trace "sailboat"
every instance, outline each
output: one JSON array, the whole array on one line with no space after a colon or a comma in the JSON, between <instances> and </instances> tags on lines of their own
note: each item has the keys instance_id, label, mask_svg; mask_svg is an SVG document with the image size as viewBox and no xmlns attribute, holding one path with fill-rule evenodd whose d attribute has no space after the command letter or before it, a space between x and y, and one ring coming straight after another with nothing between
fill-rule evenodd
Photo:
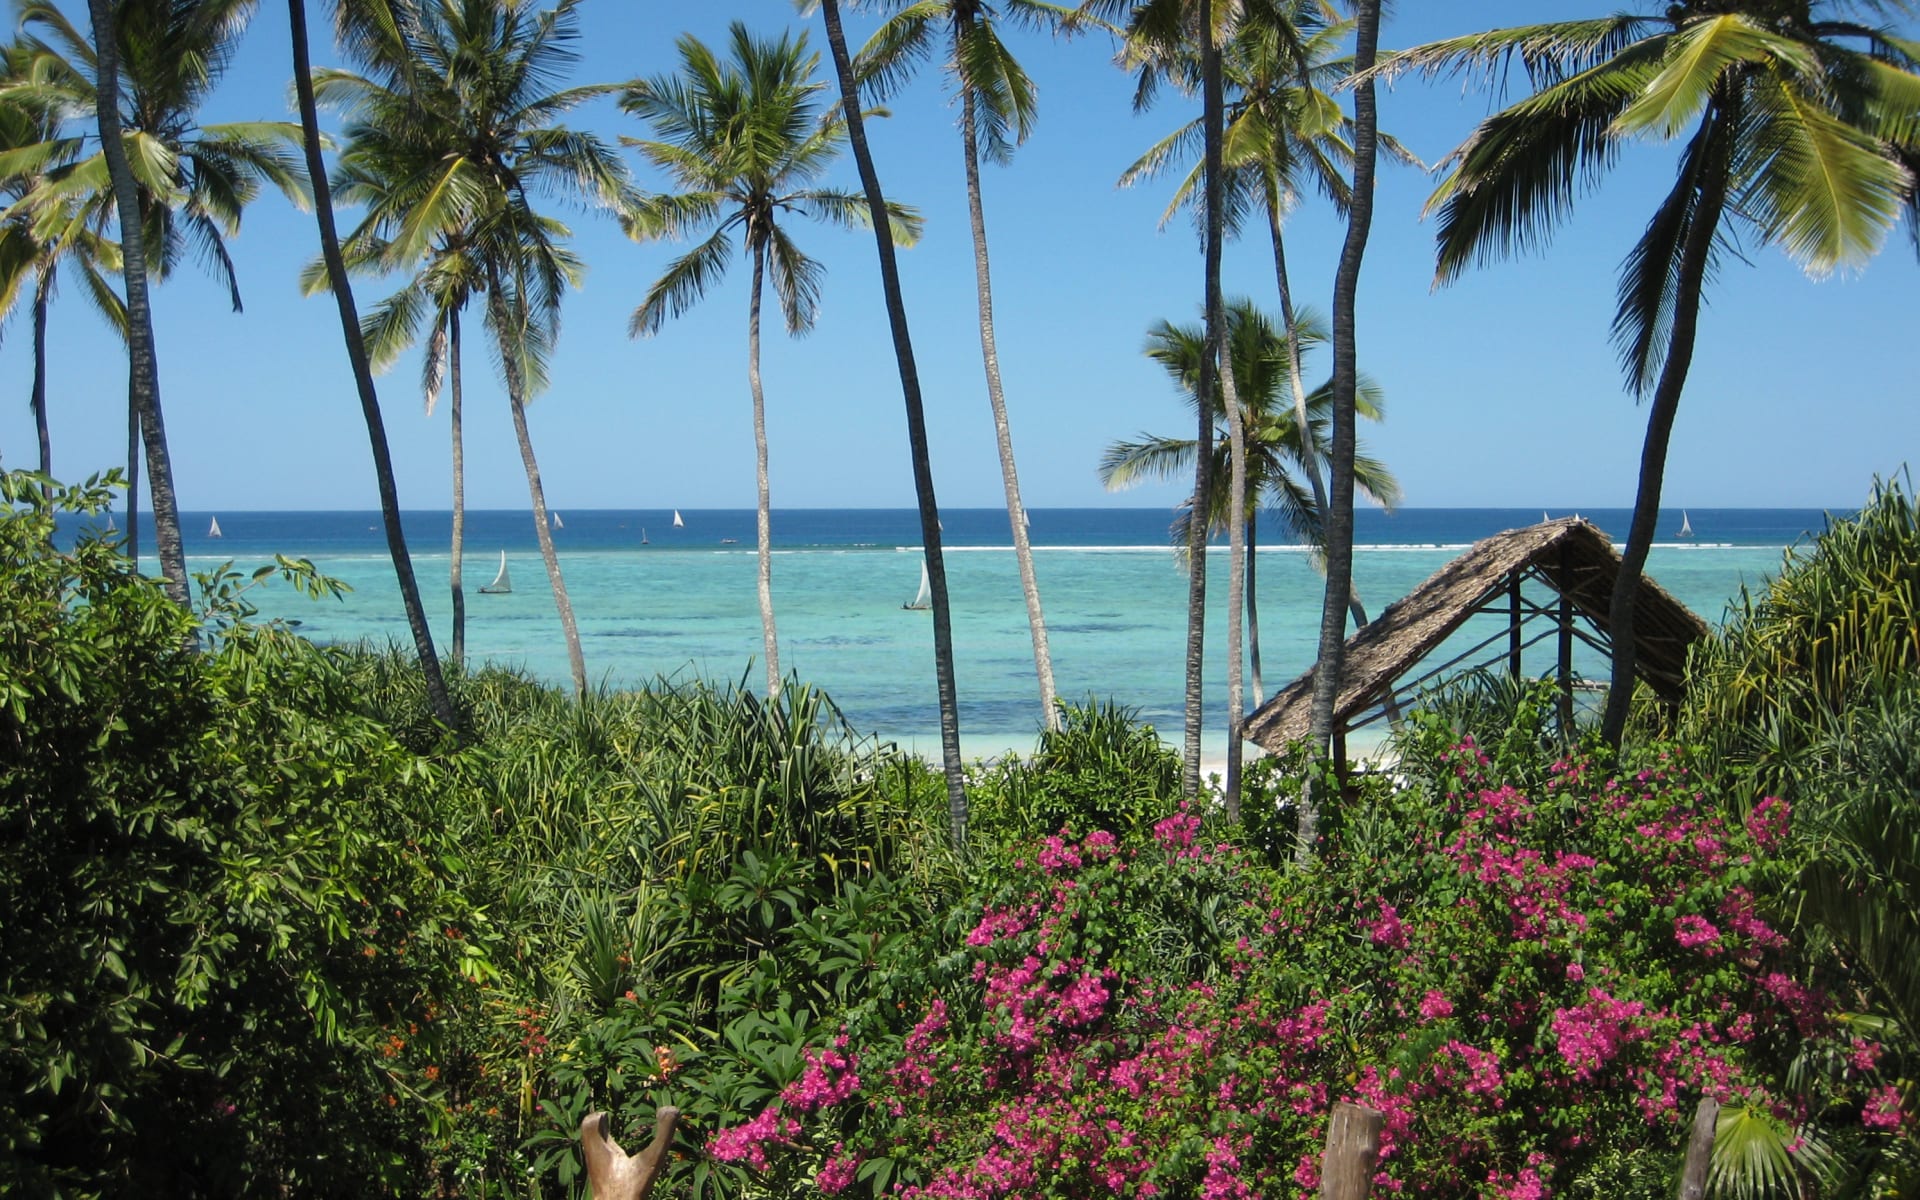
<instances>
[{"instance_id":1,"label":"sailboat","mask_svg":"<svg viewBox=\"0 0 1920 1200\"><path fill-rule=\"evenodd\" d=\"M903 610L915 611L930 609L930 580L926 564L923 558L921 577L919 587L913 599L901 606Z\"/></svg>"},{"instance_id":2,"label":"sailboat","mask_svg":"<svg viewBox=\"0 0 1920 1200\"><path fill-rule=\"evenodd\" d=\"M672 525L676 528L683 528L685 524L678 510L676 508L673 512Z\"/></svg>"},{"instance_id":3,"label":"sailboat","mask_svg":"<svg viewBox=\"0 0 1920 1200\"><path fill-rule=\"evenodd\" d=\"M640 540L640 544L645 545L649 544L649 539L647 533L646 527L643 526L642 531L642 537Z\"/></svg>"},{"instance_id":4,"label":"sailboat","mask_svg":"<svg viewBox=\"0 0 1920 1200\"><path fill-rule=\"evenodd\" d=\"M222 538L223 534L216 516L211 521L208 536L212 538Z\"/></svg>"},{"instance_id":5,"label":"sailboat","mask_svg":"<svg viewBox=\"0 0 1920 1200\"><path fill-rule=\"evenodd\" d=\"M112 533L118 531L111 510L107 514L107 522L105 528L105 532Z\"/></svg>"},{"instance_id":6,"label":"sailboat","mask_svg":"<svg viewBox=\"0 0 1920 1200\"><path fill-rule=\"evenodd\" d=\"M498 573L492 582L480 589L481 594L503 594L512 592L512 586L509 574L506 552L502 551L500 557L500 563Z\"/></svg>"},{"instance_id":7,"label":"sailboat","mask_svg":"<svg viewBox=\"0 0 1920 1200\"><path fill-rule=\"evenodd\" d=\"M557 511L550 512L550 527L554 529L564 529L564 523Z\"/></svg>"},{"instance_id":8,"label":"sailboat","mask_svg":"<svg viewBox=\"0 0 1920 1200\"><path fill-rule=\"evenodd\" d=\"M1677 532L1676 536L1680 538L1692 538L1694 535L1687 512L1683 509L1683 519L1682 524Z\"/></svg>"}]
</instances>

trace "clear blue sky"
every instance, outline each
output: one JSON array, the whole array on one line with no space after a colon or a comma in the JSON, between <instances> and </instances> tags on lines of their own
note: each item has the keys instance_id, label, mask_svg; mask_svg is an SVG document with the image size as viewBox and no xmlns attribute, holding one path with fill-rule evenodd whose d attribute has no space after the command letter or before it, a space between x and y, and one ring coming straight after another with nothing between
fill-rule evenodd
<instances>
[{"instance_id":1,"label":"clear blue sky","mask_svg":"<svg viewBox=\"0 0 1920 1200\"><path fill-rule=\"evenodd\" d=\"M1387 389L1389 418L1362 435L1403 479L1408 505L1592 508L1630 504L1645 414L1622 389L1608 333L1618 263L1671 178L1668 149L1637 145L1543 254L1477 271L1440 292L1431 289L1433 227L1419 216L1432 182L1412 169L1385 169L1360 297L1360 361ZM1094 466L1106 442L1144 430L1179 431L1187 418L1163 374L1139 352L1150 323L1197 313L1201 267L1190 225L1156 231L1165 185L1118 191L1113 180L1143 148L1192 112L1177 94L1140 117L1103 37L1064 43L1022 34L1018 49L1043 90L1038 131L1009 168L988 168L986 190L1004 376L1029 505L1173 505L1177 485L1103 493ZM1864 273L1812 283L1773 249L1748 247L1751 267L1730 259L1715 287L1672 445L1666 497L1671 506L1850 506L1920 448L1914 377L1915 258L1904 228ZM190 268L155 293L161 380L179 494L184 509L373 508L377 503L368 449L331 304L298 296L295 273L318 250L313 218L268 195L251 210L233 249L248 310L231 315L222 290ZM607 217L577 213L573 226L591 274L568 304L551 388L530 410L549 500L557 509L752 507L754 473L745 362L746 271L739 269L696 311L647 341L628 340L627 316L677 247L630 243ZM796 233L829 270L818 331L796 342L769 329L764 364L775 507L908 506L913 501L903 413L869 235L803 228ZM929 72L870 132L884 187L926 214L927 236L901 259L943 505L984 507L1002 502L979 359L958 135L940 76ZM72 476L124 459L124 355L70 285L53 310L51 396L57 473ZM736 17L763 31L801 22L786 0L714 0L696 5L588 0L577 82L621 80L671 69L682 30L716 42ZM406 508L449 505L445 417L422 417L415 358L379 380ZM467 496L474 507L523 507L527 496L503 397L470 339ZM1382 125L1431 162L1455 146L1494 100L1461 82L1404 82L1382 98ZM291 116L285 8L266 3L206 120ZM1400 5L1382 39L1389 46L1608 7L1563 0ZM9 465L31 465L29 337L23 310L0 344L0 451ZM1289 225L1295 294L1325 311L1342 229L1320 205L1309 202ZM1275 305L1265 238L1228 246L1227 291ZM579 112L575 123L610 137L643 131L609 103ZM853 16L851 36L864 40L872 18ZM385 289L360 282L363 308ZM824 59L824 31L806 22Z\"/></svg>"}]
</instances>

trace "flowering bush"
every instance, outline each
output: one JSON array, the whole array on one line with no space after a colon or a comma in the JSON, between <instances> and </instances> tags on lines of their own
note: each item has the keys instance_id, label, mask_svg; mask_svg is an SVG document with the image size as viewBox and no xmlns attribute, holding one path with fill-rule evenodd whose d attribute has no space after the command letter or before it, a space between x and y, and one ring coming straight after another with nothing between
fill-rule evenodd
<instances>
[{"instance_id":1,"label":"flowering bush","mask_svg":"<svg viewBox=\"0 0 1920 1200\"><path fill-rule=\"evenodd\" d=\"M1812 1117L1779 1087L1788 1058L1806 1043L1828 1041L1872 1067L1872 1047L1845 1048L1822 990L1758 909L1789 814L1776 804L1751 829L1728 823L1678 759L1628 777L1605 776L1583 759L1559 763L1532 795L1487 778L1487 762L1469 742L1443 755L1439 786L1406 788L1347 820L1315 870L1278 874L1212 838L1197 814L1181 809L1135 837L1063 829L1021 851L977 909L961 950L937 960L918 1006L857 1008L831 1047L815 1050L806 1074L754 1118L711 1139L713 1157L750 1165L768 1188L974 1200L1018 1196L1312 1196L1329 1104L1353 1099L1385 1113L1377 1191L1522 1199L1604 1192L1598 1174L1665 1192L1663 1167L1677 1156L1693 1102L1704 1093L1783 1128ZM1871 1070L1855 1076L1854 1126L1890 1130L1901 1120L1897 1092L1869 1089Z\"/></svg>"}]
</instances>

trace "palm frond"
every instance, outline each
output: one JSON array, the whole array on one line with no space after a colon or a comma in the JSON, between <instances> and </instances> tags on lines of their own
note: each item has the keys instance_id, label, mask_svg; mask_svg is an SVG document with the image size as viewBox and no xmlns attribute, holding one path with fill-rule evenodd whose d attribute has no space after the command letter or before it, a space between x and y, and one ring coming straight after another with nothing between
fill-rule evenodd
<instances>
[{"instance_id":1,"label":"palm frond","mask_svg":"<svg viewBox=\"0 0 1920 1200\"><path fill-rule=\"evenodd\" d=\"M724 275L734 252L727 228L722 227L686 254L675 260L652 286L630 320L629 336L649 336L657 331L667 318L683 315Z\"/></svg>"}]
</instances>

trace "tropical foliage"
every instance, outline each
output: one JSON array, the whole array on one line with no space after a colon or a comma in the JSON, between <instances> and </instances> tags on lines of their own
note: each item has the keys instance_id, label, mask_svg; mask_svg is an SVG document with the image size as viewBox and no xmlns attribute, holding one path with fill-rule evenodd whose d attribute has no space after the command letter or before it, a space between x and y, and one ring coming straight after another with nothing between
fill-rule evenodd
<instances>
[{"instance_id":1,"label":"tropical foliage","mask_svg":"<svg viewBox=\"0 0 1920 1200\"><path fill-rule=\"evenodd\" d=\"M1651 401L1634 514L1611 606L1614 676L1603 732L1616 745L1624 728L1634 677L1633 606L1657 517L1670 430L1691 363L1702 297L1734 226L1781 250L1813 275L1862 264L1876 252L1914 191L1904 159L1919 135L1912 118L1920 97L1917 48L1885 30L1847 18L1884 7L1836 0L1785 6L1767 0L1678 3L1661 12L1519 27L1432 43L1393 55L1383 69L1491 71L1518 62L1536 93L1487 119L1455 153L1429 207L1439 212L1438 279L1449 281L1470 265L1539 244L1565 218L1584 185L1614 164L1624 141L1685 139L1674 183L1623 263L1612 330L1631 392Z\"/></svg>"}]
</instances>

